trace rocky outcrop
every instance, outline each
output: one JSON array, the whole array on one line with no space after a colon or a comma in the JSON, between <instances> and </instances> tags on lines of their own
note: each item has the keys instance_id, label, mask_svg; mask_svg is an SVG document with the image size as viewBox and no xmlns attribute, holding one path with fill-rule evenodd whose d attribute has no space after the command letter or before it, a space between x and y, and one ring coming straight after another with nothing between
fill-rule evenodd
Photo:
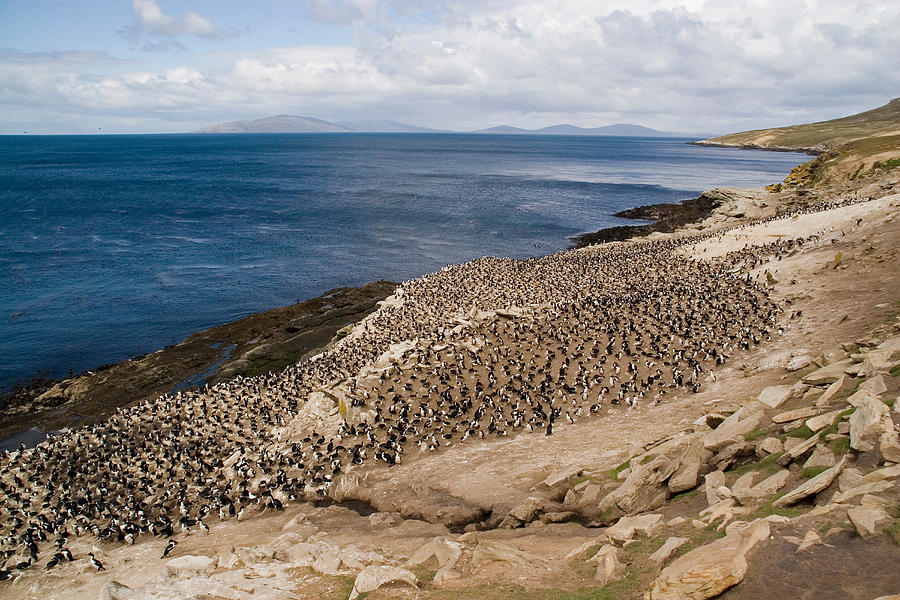
<instances>
[{"instance_id":1,"label":"rocky outcrop","mask_svg":"<svg viewBox=\"0 0 900 600\"><path fill-rule=\"evenodd\" d=\"M391 583L402 583L413 587L417 587L418 581L415 575L411 571L398 567L379 565L370 565L361 571L354 581L354 584L348 600L356 600L361 594L365 594L376 590L385 585Z\"/></svg>"},{"instance_id":2,"label":"rocky outcrop","mask_svg":"<svg viewBox=\"0 0 900 600\"><path fill-rule=\"evenodd\" d=\"M746 555L756 544L767 537L770 532L769 522L763 520L758 520L751 523L734 523L728 529L725 537L702 547L692 550L669 565L658 576L645 596L645 600L702 600L713 597L741 581L746 573L748 566Z\"/></svg>"}]
</instances>

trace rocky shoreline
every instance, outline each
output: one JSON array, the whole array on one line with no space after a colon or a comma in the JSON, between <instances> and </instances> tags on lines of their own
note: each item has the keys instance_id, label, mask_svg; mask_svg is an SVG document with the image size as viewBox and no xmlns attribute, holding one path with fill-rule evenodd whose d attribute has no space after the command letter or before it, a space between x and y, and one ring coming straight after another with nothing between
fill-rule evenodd
<instances>
[{"instance_id":1,"label":"rocky shoreline","mask_svg":"<svg viewBox=\"0 0 900 600\"><path fill-rule=\"evenodd\" d=\"M642 206L618 212L612 216L628 219L653 221L652 223L641 225L628 225L605 228L595 232L582 234L573 239L573 248L580 248L596 244L619 241L645 236L655 232L670 233L687 225L700 222L709 217L728 198L718 190L703 192L699 197L678 203L664 203Z\"/></svg>"},{"instance_id":2,"label":"rocky shoreline","mask_svg":"<svg viewBox=\"0 0 900 600\"><path fill-rule=\"evenodd\" d=\"M688 142L687 144L705 147L730 148L735 149L763 150L767 151L803 153L808 155L817 156L825 152L828 149L821 147L809 147L795 146L773 145L767 145L752 143L737 143L717 142L706 140Z\"/></svg>"},{"instance_id":3,"label":"rocky shoreline","mask_svg":"<svg viewBox=\"0 0 900 600\"><path fill-rule=\"evenodd\" d=\"M36 427L44 432L103 420L118 408L155 398L176 388L220 382L239 376L253 376L280 369L321 351L338 335L341 329L357 322L376 309L378 303L393 293L397 283L382 280L357 287L337 288L303 302L254 314L242 319L192 334L179 343L151 353L61 379L40 378L0 395L0 440Z\"/></svg>"}]
</instances>

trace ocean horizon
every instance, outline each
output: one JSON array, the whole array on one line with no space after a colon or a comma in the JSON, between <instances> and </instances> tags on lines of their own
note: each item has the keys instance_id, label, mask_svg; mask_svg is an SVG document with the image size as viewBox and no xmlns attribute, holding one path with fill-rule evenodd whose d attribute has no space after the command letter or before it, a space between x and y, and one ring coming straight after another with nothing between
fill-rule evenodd
<instances>
[{"instance_id":1,"label":"ocean horizon","mask_svg":"<svg viewBox=\"0 0 900 600\"><path fill-rule=\"evenodd\" d=\"M806 155L691 146L691 138L649 138L528 135L347 133L343 134L181 134L0 137L0 312L0 391L39 376L59 377L127 359L178 342L191 333L262 311L317 296L328 290L383 279L402 281L482 256L531 257L566 250L575 235L633 222L611 216L616 212L642 205L686 200L716 186L757 187L782 180Z\"/></svg>"}]
</instances>

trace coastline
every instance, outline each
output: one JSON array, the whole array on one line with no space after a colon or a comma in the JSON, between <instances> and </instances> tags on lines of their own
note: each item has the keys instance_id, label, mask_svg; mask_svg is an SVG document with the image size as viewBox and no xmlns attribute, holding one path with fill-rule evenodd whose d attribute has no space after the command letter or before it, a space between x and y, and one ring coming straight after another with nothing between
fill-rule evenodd
<instances>
[{"instance_id":1,"label":"coastline","mask_svg":"<svg viewBox=\"0 0 900 600\"><path fill-rule=\"evenodd\" d=\"M31 433L30 438L40 441L48 431L99 421L114 413L116 409L188 387L227 380L239 376L254 376L277 370L322 351L338 336L341 329L357 322L376 309L378 303L394 292L397 283L382 280L358 286L332 289L319 296L291 305L257 313L239 320L190 334L183 341L150 353L60 379L39 378L0 394L0 443L11 437Z\"/></svg>"},{"instance_id":2,"label":"coastline","mask_svg":"<svg viewBox=\"0 0 900 600\"><path fill-rule=\"evenodd\" d=\"M398 283L381 280L356 287L338 288L296 304L272 309L191 334L180 343L117 363L108 364L60 379L38 378L0 393L0 446L11 438L22 436L38 442L46 437L46 432L103 420L119 408L191 387L228 380L238 376L253 376L275 371L305 359L325 349L339 334L340 329L361 320L377 308L377 303L392 294ZM644 205L614 213L615 217L653 222L639 225L615 226L573 236L570 249L647 236L654 233L668 233L702 222L727 203L746 196L749 191L716 188L681 202ZM696 142L688 142L697 145L737 146ZM773 150L756 145L756 150ZM804 151L793 148L783 151Z\"/></svg>"},{"instance_id":3,"label":"coastline","mask_svg":"<svg viewBox=\"0 0 900 600\"><path fill-rule=\"evenodd\" d=\"M818 156L827 150L819 147L787 146L775 145L764 145L752 143L738 143L716 142L705 140L687 142L688 144L697 146L706 147L742 149L771 151L778 152L789 152L802 153L814 156Z\"/></svg>"},{"instance_id":4,"label":"coastline","mask_svg":"<svg viewBox=\"0 0 900 600\"><path fill-rule=\"evenodd\" d=\"M645 236L655 232L670 233L684 226L702 221L711 215L715 209L721 206L724 200L716 189L702 193L698 198L685 200L680 203L664 203L641 206L618 212L611 216L628 219L654 221L648 224L616 226L581 234L573 238L572 248L581 248L595 244L626 240Z\"/></svg>"}]
</instances>

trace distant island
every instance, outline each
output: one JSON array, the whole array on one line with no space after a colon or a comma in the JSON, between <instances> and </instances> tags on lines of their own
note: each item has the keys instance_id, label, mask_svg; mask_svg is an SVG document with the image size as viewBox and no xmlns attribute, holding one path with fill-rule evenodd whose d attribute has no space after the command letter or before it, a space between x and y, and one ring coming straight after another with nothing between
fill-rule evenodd
<instances>
[{"instance_id":1,"label":"distant island","mask_svg":"<svg viewBox=\"0 0 900 600\"><path fill-rule=\"evenodd\" d=\"M451 130L438 130L385 120L344 121L336 123L310 117L287 115L276 115L248 121L244 120L216 124L196 130L191 133L218 134L251 133L438 133L451 133ZM560 124L532 130L508 126L499 126L465 133L516 135L522 134L541 135L582 135L615 136L668 137L678 135L632 124L617 124L593 128L584 128L566 124Z\"/></svg>"}]
</instances>

